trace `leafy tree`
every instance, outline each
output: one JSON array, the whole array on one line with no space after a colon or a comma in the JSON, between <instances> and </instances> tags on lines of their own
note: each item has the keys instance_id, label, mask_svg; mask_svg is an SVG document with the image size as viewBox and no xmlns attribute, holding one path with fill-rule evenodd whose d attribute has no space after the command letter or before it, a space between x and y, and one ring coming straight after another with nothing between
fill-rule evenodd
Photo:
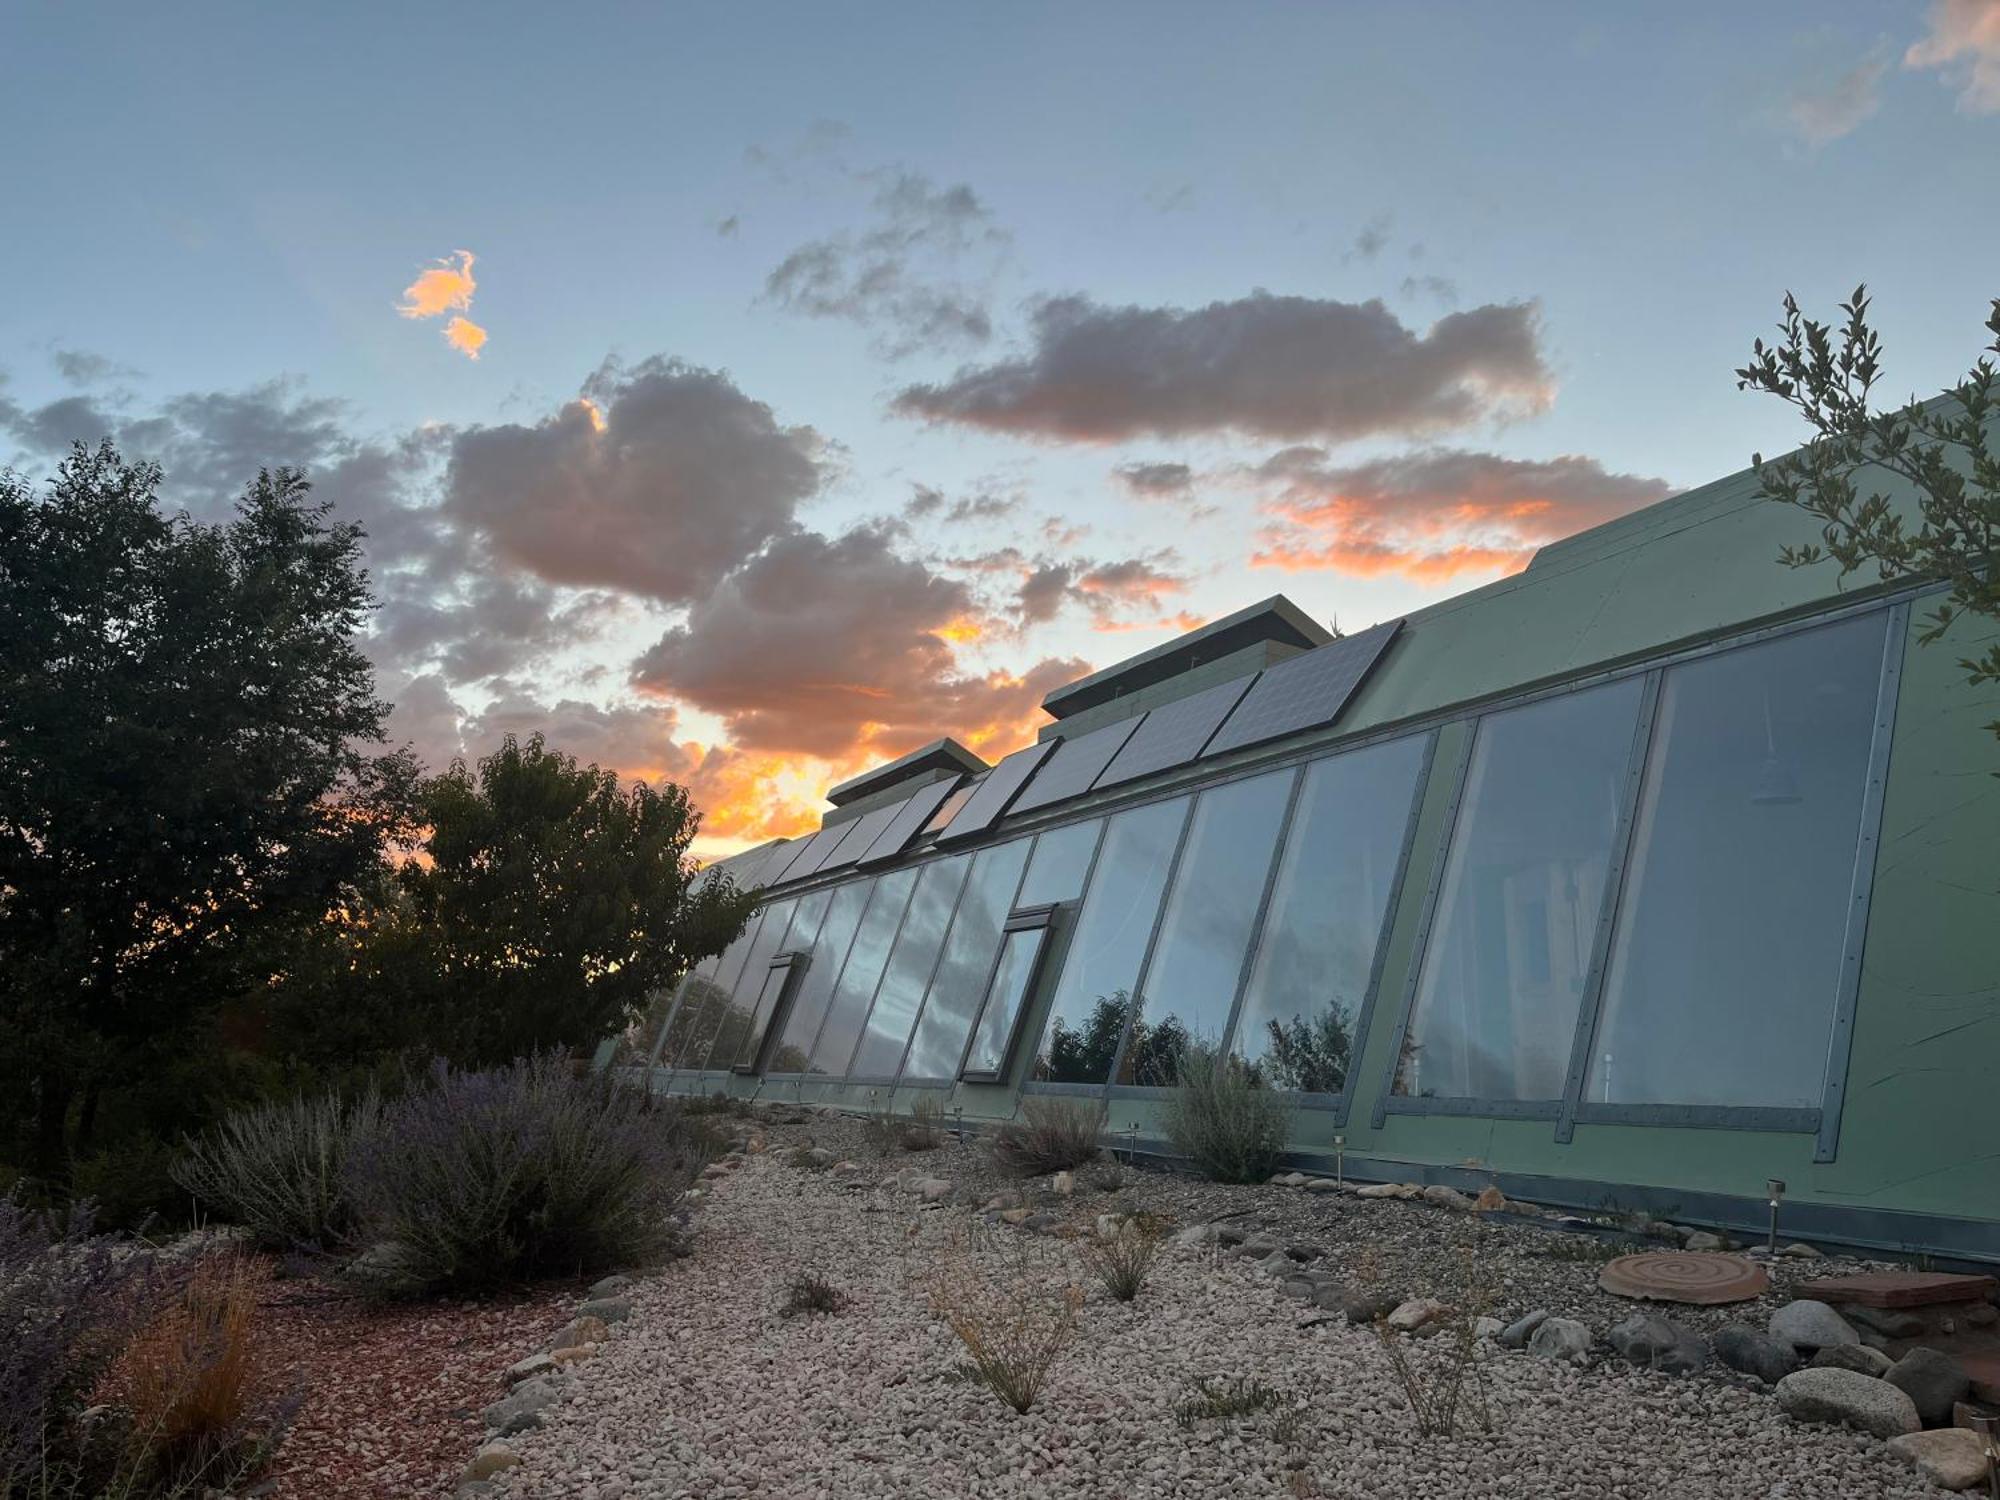
<instances>
[{"instance_id":1,"label":"leafy tree","mask_svg":"<svg viewBox=\"0 0 2000 1500\"><path fill-rule=\"evenodd\" d=\"M1097 998L1091 1014L1081 1027L1072 1028L1059 1016L1051 1029L1046 1076L1051 1081L1101 1083L1109 1077L1130 1008L1130 992L1122 990Z\"/></svg>"},{"instance_id":2,"label":"leafy tree","mask_svg":"<svg viewBox=\"0 0 2000 1500\"><path fill-rule=\"evenodd\" d=\"M683 787L621 784L617 774L546 748L539 735L523 744L511 737L473 769L460 762L421 785L418 816L427 829L418 857L402 864L397 878L424 937L437 1045L464 1063L504 1062L547 1049L587 1047L620 1027L658 991L734 940L755 902L721 877L694 889L695 866L686 853L700 822Z\"/></svg>"},{"instance_id":3,"label":"leafy tree","mask_svg":"<svg viewBox=\"0 0 2000 1500\"><path fill-rule=\"evenodd\" d=\"M250 957L275 934L320 921L402 827L414 763L379 751L385 712L355 638L372 604L354 527L334 524L294 470L265 470L246 488L231 523L209 526L161 511L157 466L126 463L108 441L93 451L79 444L38 497L18 474L0 473L0 1029L0 1123L22 1131L34 1169L52 1180L95 1144L102 1100L159 1076L163 1061L190 1054L226 997L254 981Z\"/></svg>"},{"instance_id":4,"label":"leafy tree","mask_svg":"<svg viewBox=\"0 0 2000 1500\"><path fill-rule=\"evenodd\" d=\"M1309 1019L1296 1013L1287 1023L1274 1018L1267 1019L1267 1051L1257 1070L1270 1073L1270 1086L1299 1092L1336 1094L1343 1089L1351 1059L1352 1038L1344 1008L1332 1004Z\"/></svg>"},{"instance_id":5,"label":"leafy tree","mask_svg":"<svg viewBox=\"0 0 2000 1500\"><path fill-rule=\"evenodd\" d=\"M1843 578L1872 565L1881 579L1938 579L1948 591L1920 635L1925 643L1936 642L1961 614L2000 622L2000 456L1993 443L2000 400L1992 354L2000 354L2000 299L1995 300L1986 326L1996 337L1964 381L1933 400L1877 410L1872 393L1881 373L1879 336L1867 323L1869 301L1863 285L1840 308L1845 320L1838 330L1804 317L1788 292L1777 342L1754 341L1751 363L1736 371L1740 387L1772 394L1800 411L1813 433L1800 452L1772 460L1752 456L1764 498L1800 508L1821 521L1822 543L1782 549L1781 560L1794 567L1835 560ZM1973 685L2000 682L2000 639L1961 663ZM1915 492L1916 514L1877 487L1886 475L1899 479ZM1988 726L2000 737L2000 720Z\"/></svg>"}]
</instances>

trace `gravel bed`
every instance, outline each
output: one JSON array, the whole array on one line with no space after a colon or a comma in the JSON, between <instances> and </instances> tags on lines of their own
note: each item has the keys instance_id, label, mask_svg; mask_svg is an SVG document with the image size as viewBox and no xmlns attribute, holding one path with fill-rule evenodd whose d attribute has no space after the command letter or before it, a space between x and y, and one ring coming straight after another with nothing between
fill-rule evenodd
<instances>
[{"instance_id":1,"label":"gravel bed","mask_svg":"<svg viewBox=\"0 0 2000 1500\"><path fill-rule=\"evenodd\" d=\"M1512 1353L1481 1363L1495 1424L1452 1440L1417 1441L1386 1356L1372 1332L1304 1314L1261 1272L1198 1248L1169 1247L1136 1304L1115 1304L1090 1279L1072 1242L988 1226L977 1216L976 1153L948 1148L895 1163L960 1183L960 1204L921 1210L913 1194L881 1188L879 1160L858 1182L787 1166L779 1149L792 1130L772 1129L772 1149L713 1184L700 1209L693 1255L632 1288L633 1312L593 1358L574 1366L538 1429L509 1439L522 1462L493 1481L493 1494L536 1500L665 1500L669 1497L1037 1496L1140 1497L1472 1495L1534 1497L1934 1497L1941 1494L1870 1438L1784 1419L1766 1394L1724 1382L1635 1372L1615 1361L1582 1370ZM942 1264L1002 1277L1026 1269L1048 1296L1067 1283L1086 1288L1078 1336L1029 1414L1018 1415L959 1374L965 1353L930 1310L922 1288ZM1291 1443L1273 1434L1273 1411L1232 1424L1174 1418L1193 1378L1262 1380L1303 1413ZM847 1299L838 1314L786 1318L779 1313L790 1278L804 1269L824 1275ZM1076 1217L1138 1206L1148 1186L1191 1207L1212 1190L1164 1179L1077 1201ZM1370 1214L1418 1266L1415 1240L1448 1220ZM1551 1292L1595 1274L1595 1268L1554 1261L1537 1269ZM1409 1346L1420 1371L1446 1359L1443 1339ZM830 1146L835 1132L816 1120L809 1131Z\"/></svg>"}]
</instances>

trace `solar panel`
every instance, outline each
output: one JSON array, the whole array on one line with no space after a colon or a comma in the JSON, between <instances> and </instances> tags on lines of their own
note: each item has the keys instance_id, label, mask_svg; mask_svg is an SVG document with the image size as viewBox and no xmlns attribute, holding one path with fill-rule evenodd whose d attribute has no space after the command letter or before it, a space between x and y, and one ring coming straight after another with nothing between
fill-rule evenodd
<instances>
[{"instance_id":1,"label":"solar panel","mask_svg":"<svg viewBox=\"0 0 2000 1500\"><path fill-rule=\"evenodd\" d=\"M774 862L784 862L799 851L797 844L781 839L730 857L707 867L702 873L699 888L720 875L727 875L739 890L747 890L759 883L763 870L774 867Z\"/></svg>"},{"instance_id":2,"label":"solar panel","mask_svg":"<svg viewBox=\"0 0 2000 1500\"><path fill-rule=\"evenodd\" d=\"M762 884L773 886L801 878L812 870L851 829L844 823L830 828L823 828L809 838L798 841L796 854L788 861L779 856L763 874Z\"/></svg>"},{"instance_id":3,"label":"solar panel","mask_svg":"<svg viewBox=\"0 0 2000 1500\"><path fill-rule=\"evenodd\" d=\"M1095 784L1101 789L1188 763L1201 755L1210 738L1256 679L1236 679L1151 710L1130 740L1111 761Z\"/></svg>"},{"instance_id":4,"label":"solar panel","mask_svg":"<svg viewBox=\"0 0 2000 1500\"><path fill-rule=\"evenodd\" d=\"M1142 714L1060 742L1059 748L1013 805L1012 812L1021 813L1086 794L1146 717Z\"/></svg>"},{"instance_id":5,"label":"solar panel","mask_svg":"<svg viewBox=\"0 0 2000 1500\"><path fill-rule=\"evenodd\" d=\"M951 822L959 810L984 782L988 773L981 773L958 787L940 807L924 828L924 832L935 834Z\"/></svg>"},{"instance_id":6,"label":"solar panel","mask_svg":"<svg viewBox=\"0 0 2000 1500\"><path fill-rule=\"evenodd\" d=\"M901 801L874 809L851 821L849 834L835 847L819 865L815 873L824 874L853 865L871 846L891 821L904 811L905 802Z\"/></svg>"},{"instance_id":7,"label":"solar panel","mask_svg":"<svg viewBox=\"0 0 2000 1500\"><path fill-rule=\"evenodd\" d=\"M909 799L894 810L894 815L871 844L858 852L858 862L867 866L895 858L903 852L952 793L960 778L947 778L920 789Z\"/></svg>"},{"instance_id":8,"label":"solar panel","mask_svg":"<svg viewBox=\"0 0 2000 1500\"><path fill-rule=\"evenodd\" d=\"M1329 724L1339 717L1400 630L1404 621L1397 619L1320 646L1267 669L1207 747L1209 755L1256 744L1299 731Z\"/></svg>"},{"instance_id":9,"label":"solar panel","mask_svg":"<svg viewBox=\"0 0 2000 1500\"><path fill-rule=\"evenodd\" d=\"M1053 752L1058 742L1051 740L1037 743L1003 758L989 773L947 826L939 834L939 843L953 842L985 832L999 821L1028 780Z\"/></svg>"}]
</instances>

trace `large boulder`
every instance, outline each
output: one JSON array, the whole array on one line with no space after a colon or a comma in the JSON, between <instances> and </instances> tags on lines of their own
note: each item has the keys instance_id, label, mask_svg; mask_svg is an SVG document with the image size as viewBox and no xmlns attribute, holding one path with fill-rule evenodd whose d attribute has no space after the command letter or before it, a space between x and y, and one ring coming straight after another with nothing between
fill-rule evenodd
<instances>
[{"instance_id":1,"label":"large boulder","mask_svg":"<svg viewBox=\"0 0 2000 1500\"><path fill-rule=\"evenodd\" d=\"M1798 1368L1797 1352L1791 1344L1744 1324L1732 1324L1721 1329L1712 1340L1713 1353L1726 1367L1754 1376L1768 1384L1774 1385Z\"/></svg>"},{"instance_id":2,"label":"large boulder","mask_svg":"<svg viewBox=\"0 0 2000 1500\"><path fill-rule=\"evenodd\" d=\"M1906 1393L1885 1381L1845 1369L1810 1368L1788 1375L1777 1384L1776 1399L1782 1410L1800 1422L1850 1426L1884 1439L1922 1430L1918 1412Z\"/></svg>"},{"instance_id":3,"label":"large boulder","mask_svg":"<svg viewBox=\"0 0 2000 1500\"><path fill-rule=\"evenodd\" d=\"M1887 1443L1888 1449L1911 1463L1940 1488L1957 1491L1969 1490L1983 1486L1988 1478L1983 1439L1969 1430L1954 1427L1894 1437Z\"/></svg>"},{"instance_id":4,"label":"large boulder","mask_svg":"<svg viewBox=\"0 0 2000 1500\"><path fill-rule=\"evenodd\" d=\"M630 1318L633 1304L625 1298L613 1296L589 1299L581 1303L575 1311L578 1318L592 1317L600 1319L607 1324L622 1322Z\"/></svg>"},{"instance_id":5,"label":"large boulder","mask_svg":"<svg viewBox=\"0 0 2000 1500\"><path fill-rule=\"evenodd\" d=\"M1669 1374L1690 1374L1706 1368L1709 1353L1701 1338L1691 1330L1656 1314L1635 1313L1611 1329L1606 1339L1615 1352L1635 1366L1657 1370Z\"/></svg>"},{"instance_id":6,"label":"large boulder","mask_svg":"<svg viewBox=\"0 0 2000 1500\"><path fill-rule=\"evenodd\" d=\"M1591 1344L1591 1333L1587 1326L1576 1320L1559 1317L1547 1317L1535 1330L1528 1342L1528 1350L1537 1357L1580 1364L1587 1359Z\"/></svg>"},{"instance_id":7,"label":"large boulder","mask_svg":"<svg viewBox=\"0 0 2000 1500\"><path fill-rule=\"evenodd\" d=\"M1970 1393L1970 1379L1964 1368L1951 1357L1931 1348L1919 1346L1909 1350L1882 1378L1909 1395L1925 1427L1943 1427L1952 1424L1954 1405Z\"/></svg>"},{"instance_id":8,"label":"large boulder","mask_svg":"<svg viewBox=\"0 0 2000 1500\"><path fill-rule=\"evenodd\" d=\"M1802 1298L1779 1308L1771 1316L1768 1327L1772 1336L1803 1350L1814 1350L1860 1342L1859 1334L1832 1307L1822 1302Z\"/></svg>"}]
</instances>

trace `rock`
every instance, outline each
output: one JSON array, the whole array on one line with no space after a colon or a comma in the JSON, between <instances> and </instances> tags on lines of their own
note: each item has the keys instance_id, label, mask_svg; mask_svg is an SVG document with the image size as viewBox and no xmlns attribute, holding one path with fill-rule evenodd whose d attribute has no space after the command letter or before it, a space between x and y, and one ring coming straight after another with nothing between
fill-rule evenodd
<instances>
[{"instance_id":1,"label":"rock","mask_svg":"<svg viewBox=\"0 0 2000 1500\"><path fill-rule=\"evenodd\" d=\"M1800 1422L1851 1426L1885 1439L1922 1430L1918 1413L1907 1394L1885 1381L1842 1368L1810 1368L1789 1374L1778 1383L1775 1396L1782 1411Z\"/></svg>"},{"instance_id":2,"label":"rock","mask_svg":"<svg viewBox=\"0 0 2000 1500\"><path fill-rule=\"evenodd\" d=\"M1496 1186L1488 1184L1473 1201L1473 1208L1479 1211L1486 1212L1505 1210L1508 1206L1508 1202L1503 1193Z\"/></svg>"},{"instance_id":3,"label":"rock","mask_svg":"<svg viewBox=\"0 0 2000 1500\"><path fill-rule=\"evenodd\" d=\"M1709 1253L1721 1253L1727 1248L1723 1237L1712 1232L1696 1230L1689 1233L1683 1241L1683 1247L1689 1251Z\"/></svg>"},{"instance_id":4,"label":"rock","mask_svg":"<svg viewBox=\"0 0 2000 1500\"><path fill-rule=\"evenodd\" d=\"M1964 1314L1967 1323L1977 1327L1990 1327L2000 1320L2000 1310L1989 1303L1977 1303L1967 1308Z\"/></svg>"},{"instance_id":5,"label":"rock","mask_svg":"<svg viewBox=\"0 0 2000 1500\"><path fill-rule=\"evenodd\" d=\"M504 1372L504 1379L510 1387L528 1379L545 1374L555 1368L555 1363L547 1353L538 1353L518 1361Z\"/></svg>"},{"instance_id":6,"label":"rock","mask_svg":"<svg viewBox=\"0 0 2000 1500\"><path fill-rule=\"evenodd\" d=\"M551 1345L550 1353L586 1344L602 1342L609 1334L609 1327L601 1318L594 1316L580 1316L573 1319L558 1332Z\"/></svg>"},{"instance_id":7,"label":"rock","mask_svg":"<svg viewBox=\"0 0 2000 1500\"><path fill-rule=\"evenodd\" d=\"M553 1351L550 1357L552 1364L560 1368L566 1368L571 1365L595 1357L601 1348L600 1343L590 1342Z\"/></svg>"},{"instance_id":8,"label":"rock","mask_svg":"<svg viewBox=\"0 0 2000 1500\"><path fill-rule=\"evenodd\" d=\"M630 1289L635 1283L633 1277L623 1274L613 1274L600 1279L589 1288L588 1295L591 1299L611 1298Z\"/></svg>"},{"instance_id":9,"label":"rock","mask_svg":"<svg viewBox=\"0 0 2000 1500\"><path fill-rule=\"evenodd\" d=\"M605 1297L588 1300L579 1305L575 1314L580 1318L596 1318L607 1324L622 1322L630 1318L633 1309L629 1300L617 1297Z\"/></svg>"},{"instance_id":10,"label":"rock","mask_svg":"<svg viewBox=\"0 0 2000 1500\"><path fill-rule=\"evenodd\" d=\"M999 1217L1002 1222L1012 1225L1020 1225L1030 1218L1037 1216L1034 1209L1026 1207L1017 1207L1000 1211Z\"/></svg>"},{"instance_id":11,"label":"rock","mask_svg":"<svg viewBox=\"0 0 2000 1500\"><path fill-rule=\"evenodd\" d=\"M1886 1445L1889 1450L1912 1464L1934 1483L1947 1490L1970 1490L1984 1485L1987 1477L1987 1465L1983 1440L1974 1433L1958 1427L1894 1436Z\"/></svg>"},{"instance_id":12,"label":"rock","mask_svg":"<svg viewBox=\"0 0 2000 1500\"><path fill-rule=\"evenodd\" d=\"M860 1173L863 1169L861 1164L852 1160L844 1159L833 1163L829 1169L832 1173L843 1176L852 1176Z\"/></svg>"},{"instance_id":13,"label":"rock","mask_svg":"<svg viewBox=\"0 0 2000 1500\"><path fill-rule=\"evenodd\" d=\"M1401 1185L1397 1184L1382 1183L1364 1186L1356 1190L1356 1197L1375 1199L1401 1198L1406 1196Z\"/></svg>"},{"instance_id":14,"label":"rock","mask_svg":"<svg viewBox=\"0 0 2000 1500\"><path fill-rule=\"evenodd\" d=\"M1261 1260L1275 1253L1282 1254L1284 1248L1282 1243L1274 1237L1264 1234L1256 1234L1245 1239L1236 1246L1236 1253L1240 1258Z\"/></svg>"},{"instance_id":15,"label":"rock","mask_svg":"<svg viewBox=\"0 0 2000 1500\"><path fill-rule=\"evenodd\" d=\"M1768 1326L1771 1335L1801 1349L1818 1349L1860 1342L1856 1332L1830 1305L1807 1299L1792 1302L1776 1310L1771 1316Z\"/></svg>"},{"instance_id":16,"label":"rock","mask_svg":"<svg viewBox=\"0 0 2000 1500\"><path fill-rule=\"evenodd\" d=\"M1011 1190L1004 1190L990 1197L982 1208L982 1212L1001 1212L1020 1207L1022 1202L1019 1192Z\"/></svg>"},{"instance_id":17,"label":"rock","mask_svg":"<svg viewBox=\"0 0 2000 1500\"><path fill-rule=\"evenodd\" d=\"M1524 1349L1534 1333L1549 1315L1546 1310L1535 1310L1507 1325L1495 1339L1501 1347L1515 1350Z\"/></svg>"},{"instance_id":18,"label":"rock","mask_svg":"<svg viewBox=\"0 0 2000 1500\"><path fill-rule=\"evenodd\" d=\"M481 1417L486 1426L503 1438L542 1425L541 1413L555 1398L560 1388L551 1377L541 1377L523 1383L506 1397L489 1405L481 1411Z\"/></svg>"},{"instance_id":19,"label":"rock","mask_svg":"<svg viewBox=\"0 0 2000 1500\"><path fill-rule=\"evenodd\" d=\"M1343 1295L1340 1305L1350 1324L1359 1326L1372 1323L1379 1318L1386 1317L1402 1304L1404 1299L1398 1294L1379 1290L1351 1290Z\"/></svg>"},{"instance_id":20,"label":"rock","mask_svg":"<svg viewBox=\"0 0 2000 1500\"><path fill-rule=\"evenodd\" d=\"M1027 1232L1047 1234L1059 1228L1062 1223L1060 1216L1048 1213L1033 1213L1018 1221L1018 1227Z\"/></svg>"},{"instance_id":21,"label":"rock","mask_svg":"<svg viewBox=\"0 0 2000 1500\"><path fill-rule=\"evenodd\" d=\"M1216 1242L1225 1246L1239 1246L1248 1238L1248 1232L1239 1224L1231 1222L1217 1222L1212 1225Z\"/></svg>"},{"instance_id":22,"label":"rock","mask_svg":"<svg viewBox=\"0 0 2000 1500\"><path fill-rule=\"evenodd\" d=\"M925 1204L937 1204L947 1202L954 1192L954 1186L950 1181L935 1177L919 1178L912 1187Z\"/></svg>"},{"instance_id":23,"label":"rock","mask_svg":"<svg viewBox=\"0 0 2000 1500\"><path fill-rule=\"evenodd\" d=\"M1421 1189L1421 1196L1424 1201L1434 1206L1458 1210L1470 1210L1473 1206L1473 1200L1457 1190L1448 1186L1440 1185L1431 1185Z\"/></svg>"},{"instance_id":24,"label":"rock","mask_svg":"<svg viewBox=\"0 0 2000 1500\"><path fill-rule=\"evenodd\" d=\"M1482 1316L1475 1319L1472 1326L1472 1331L1475 1338L1489 1341L1497 1339L1506 1327L1499 1319Z\"/></svg>"},{"instance_id":25,"label":"rock","mask_svg":"<svg viewBox=\"0 0 2000 1500\"><path fill-rule=\"evenodd\" d=\"M1655 1314L1635 1313L1611 1329L1606 1340L1615 1351L1633 1365L1670 1374L1690 1374L1706 1368L1709 1352L1700 1337L1687 1328Z\"/></svg>"},{"instance_id":26,"label":"rock","mask_svg":"<svg viewBox=\"0 0 2000 1500\"><path fill-rule=\"evenodd\" d=\"M1050 1186L1052 1191L1062 1196L1067 1197L1073 1195L1075 1188L1075 1181L1074 1174L1068 1170L1056 1173L1052 1178Z\"/></svg>"},{"instance_id":27,"label":"rock","mask_svg":"<svg viewBox=\"0 0 2000 1500\"><path fill-rule=\"evenodd\" d=\"M1280 1250L1254 1262L1254 1268L1266 1275L1281 1279L1291 1278L1296 1273L1296 1264Z\"/></svg>"},{"instance_id":28,"label":"rock","mask_svg":"<svg viewBox=\"0 0 2000 1500\"><path fill-rule=\"evenodd\" d=\"M1919 1345L1908 1351L1882 1378L1908 1394L1925 1427L1942 1427L1950 1424L1954 1405L1970 1393L1971 1381L1966 1371L1955 1359L1934 1349Z\"/></svg>"},{"instance_id":29,"label":"rock","mask_svg":"<svg viewBox=\"0 0 2000 1500\"><path fill-rule=\"evenodd\" d=\"M1292 1276L1285 1281L1280 1289L1283 1295L1297 1300L1311 1302L1316 1296L1320 1288L1312 1279L1301 1276Z\"/></svg>"},{"instance_id":30,"label":"rock","mask_svg":"<svg viewBox=\"0 0 2000 1500\"><path fill-rule=\"evenodd\" d=\"M1888 1338L1907 1340L1921 1337L1927 1331L1924 1319L1908 1312L1892 1309L1854 1305L1848 1307L1842 1315L1858 1329L1870 1329Z\"/></svg>"},{"instance_id":31,"label":"rock","mask_svg":"<svg viewBox=\"0 0 2000 1500\"><path fill-rule=\"evenodd\" d=\"M1851 1345L1838 1345L1818 1350L1806 1364L1811 1368L1841 1368L1878 1378L1885 1376L1895 1362L1890 1356L1879 1350L1858 1343Z\"/></svg>"},{"instance_id":32,"label":"rock","mask_svg":"<svg viewBox=\"0 0 2000 1500\"><path fill-rule=\"evenodd\" d=\"M1768 1384L1775 1385L1798 1367L1797 1352L1791 1344L1745 1324L1731 1324L1718 1331L1711 1343L1715 1355L1726 1367L1754 1376Z\"/></svg>"},{"instance_id":33,"label":"rock","mask_svg":"<svg viewBox=\"0 0 2000 1500\"><path fill-rule=\"evenodd\" d=\"M1452 1309L1436 1298L1417 1298L1402 1302L1386 1317L1387 1327L1398 1332L1415 1332L1448 1317Z\"/></svg>"},{"instance_id":34,"label":"rock","mask_svg":"<svg viewBox=\"0 0 2000 1500\"><path fill-rule=\"evenodd\" d=\"M1810 1245L1802 1243L1793 1243L1782 1247L1779 1252L1782 1256L1798 1259L1823 1259L1822 1252Z\"/></svg>"},{"instance_id":35,"label":"rock","mask_svg":"<svg viewBox=\"0 0 2000 1500\"><path fill-rule=\"evenodd\" d=\"M1298 1242L1285 1245L1284 1253L1292 1260L1300 1264L1307 1264L1321 1258L1321 1252L1318 1247Z\"/></svg>"},{"instance_id":36,"label":"rock","mask_svg":"<svg viewBox=\"0 0 2000 1500\"><path fill-rule=\"evenodd\" d=\"M1104 1240L1113 1240L1117 1238L1124 1224L1124 1216L1118 1214L1106 1213L1097 1216L1094 1227L1098 1238Z\"/></svg>"},{"instance_id":37,"label":"rock","mask_svg":"<svg viewBox=\"0 0 2000 1500\"><path fill-rule=\"evenodd\" d=\"M1528 1350L1538 1357L1581 1364L1587 1359L1591 1342L1591 1333L1583 1323L1563 1317L1547 1317L1535 1330L1528 1342Z\"/></svg>"},{"instance_id":38,"label":"rock","mask_svg":"<svg viewBox=\"0 0 2000 1500\"><path fill-rule=\"evenodd\" d=\"M1315 1178L1305 1183L1306 1192L1317 1194L1332 1193L1340 1191L1340 1184L1333 1179Z\"/></svg>"},{"instance_id":39,"label":"rock","mask_svg":"<svg viewBox=\"0 0 2000 1500\"><path fill-rule=\"evenodd\" d=\"M1174 1235L1173 1243L1179 1247L1198 1248L1218 1243L1215 1224L1203 1223L1181 1230Z\"/></svg>"},{"instance_id":40,"label":"rock","mask_svg":"<svg viewBox=\"0 0 2000 1500\"><path fill-rule=\"evenodd\" d=\"M1284 1175L1279 1181L1285 1186L1295 1188L1304 1187L1309 1180L1305 1173L1294 1171Z\"/></svg>"},{"instance_id":41,"label":"rock","mask_svg":"<svg viewBox=\"0 0 2000 1500\"><path fill-rule=\"evenodd\" d=\"M797 1154L815 1167L831 1167L835 1161L835 1155L830 1149L819 1147L805 1147Z\"/></svg>"}]
</instances>

